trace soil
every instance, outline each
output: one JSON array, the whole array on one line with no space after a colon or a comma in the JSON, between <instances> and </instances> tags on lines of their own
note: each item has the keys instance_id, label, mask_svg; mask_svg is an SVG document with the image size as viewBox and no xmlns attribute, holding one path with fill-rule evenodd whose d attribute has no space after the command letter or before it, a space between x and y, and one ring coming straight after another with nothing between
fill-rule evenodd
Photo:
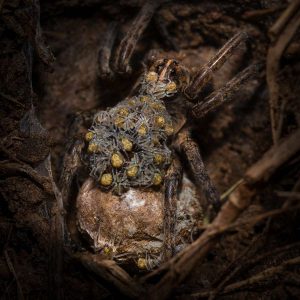
<instances>
[{"instance_id":1,"label":"soil","mask_svg":"<svg viewBox=\"0 0 300 300\"><path fill-rule=\"evenodd\" d=\"M132 20L138 12L143 1L116 1L86 0L82 1L46 0L40 3L40 22L45 42L54 54L55 59L50 68L51 56L36 46L36 30L39 19L33 1L0 1L0 95L1 99L0 118L1 137L0 188L1 193L0 212L0 299L41 299L52 298L79 299L120 299L124 297L109 284L87 270L67 252L64 256L62 266L57 267L57 251L63 247L57 237L56 216L63 213L57 202L57 188L64 155L70 139L69 125L78 113L111 107L128 95L143 69L144 58L150 49L157 49L160 57L173 57L194 71L207 62L226 41L239 31L246 31L250 37L246 46L240 46L235 53L215 75L206 92L218 89L249 64L262 64L259 74L242 86L230 102L226 103L197 122L193 135L198 143L209 174L220 193L224 193L243 177L247 169L260 158L273 145L266 64L268 49L273 45L269 33L270 28L283 13L291 1L268 0L254 1L175 1L165 3L156 13L139 42L131 63L134 72L125 76L118 76L107 82L98 77L98 51L111 20L120 21L118 40L128 31ZM195 265L192 272L184 282L173 290L172 299L199 299L213 297L220 299L295 299L300 297L300 273L299 262L290 264L285 263L300 257L300 219L299 206L256 223L237 227L223 235L201 264ZM247 220L265 212L297 203L300 189L300 162L299 153L276 171L268 181L255 186L255 194L248 209L241 214L240 219ZM282 55L276 80L279 90L281 125L280 138L284 138L300 127L299 95L300 91L300 33L298 28ZM162 34L157 20L161 20L170 36L171 44Z\"/></svg>"}]
</instances>

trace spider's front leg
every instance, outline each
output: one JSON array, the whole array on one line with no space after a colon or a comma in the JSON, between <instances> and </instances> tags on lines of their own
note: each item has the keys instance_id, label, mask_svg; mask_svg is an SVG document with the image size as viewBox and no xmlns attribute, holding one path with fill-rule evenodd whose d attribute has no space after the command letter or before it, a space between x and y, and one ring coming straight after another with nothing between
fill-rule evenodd
<instances>
[{"instance_id":1,"label":"spider's front leg","mask_svg":"<svg viewBox=\"0 0 300 300\"><path fill-rule=\"evenodd\" d=\"M176 240L176 214L178 198L179 184L181 180L182 176L182 170L181 165L177 157L174 158L170 167L166 175L165 182L164 208L164 234L163 257L163 261L167 261L169 259L173 256L175 250Z\"/></svg>"},{"instance_id":2,"label":"spider's front leg","mask_svg":"<svg viewBox=\"0 0 300 300\"><path fill-rule=\"evenodd\" d=\"M188 98L192 99L196 99L203 88L207 83L211 81L213 76L214 72L218 71L230 57L234 52L239 45L247 39L247 34L244 32L239 32L230 39L209 61L209 62L204 65L193 77L189 86L185 89L185 93Z\"/></svg>"},{"instance_id":3,"label":"spider's front leg","mask_svg":"<svg viewBox=\"0 0 300 300\"><path fill-rule=\"evenodd\" d=\"M208 174L202 159L197 143L190 137L190 133L187 129L183 129L178 135L177 142L176 140L177 147L184 155L188 162L194 178L196 184L201 189L205 196L207 202L207 206L212 206L216 212L218 211L221 205L220 196L218 192L210 178Z\"/></svg>"},{"instance_id":4,"label":"spider's front leg","mask_svg":"<svg viewBox=\"0 0 300 300\"><path fill-rule=\"evenodd\" d=\"M201 102L198 103L192 107L191 111L194 118L198 119L202 117L210 111L216 108L221 105L225 102L227 102L232 99L232 97L240 88L240 87L258 72L259 66L257 65L251 65L239 73L226 84L221 88L217 90L207 97Z\"/></svg>"},{"instance_id":5,"label":"spider's front leg","mask_svg":"<svg viewBox=\"0 0 300 300\"><path fill-rule=\"evenodd\" d=\"M160 5L162 1L147 0L145 3L132 23L132 24L126 34L121 41L116 50L113 57L113 48L114 44L117 34L117 24L114 22L110 25L99 51L98 59L99 67L99 76L104 79L113 77L113 72L121 74L127 73L131 73L130 61L135 49L136 45L152 18L156 10ZM110 61L112 64L112 69L110 66Z\"/></svg>"}]
</instances>

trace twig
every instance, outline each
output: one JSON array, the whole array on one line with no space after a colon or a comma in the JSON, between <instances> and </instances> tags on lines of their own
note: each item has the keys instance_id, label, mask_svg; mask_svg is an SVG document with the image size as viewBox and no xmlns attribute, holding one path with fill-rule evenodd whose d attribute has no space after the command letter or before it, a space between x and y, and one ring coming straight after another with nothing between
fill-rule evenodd
<instances>
[{"instance_id":1,"label":"twig","mask_svg":"<svg viewBox=\"0 0 300 300\"><path fill-rule=\"evenodd\" d=\"M49 279L49 283L51 292L54 299L63 299L63 275L63 246L65 233L64 222L64 216L63 218L64 211L63 202L61 193L57 187L53 177L51 162L51 155L49 154L45 161L45 166L48 172L49 178L51 182L56 202L52 209L51 228L50 250Z\"/></svg>"},{"instance_id":2,"label":"twig","mask_svg":"<svg viewBox=\"0 0 300 300\"><path fill-rule=\"evenodd\" d=\"M229 264L223 273L219 278L219 279L214 282L213 285L217 285L217 286L209 295L209 299L207 300L212 300L216 298L217 295L221 292L223 288L230 279L234 277L234 275L238 272L239 268L239 266L243 265L243 261L244 259L252 248L257 242L265 233L267 227L269 226L265 226L263 233L258 235L253 239L248 247L235 259ZM227 275L225 275L229 272L231 272Z\"/></svg>"},{"instance_id":3,"label":"twig","mask_svg":"<svg viewBox=\"0 0 300 300\"><path fill-rule=\"evenodd\" d=\"M300 150L300 130L298 130L286 138L277 146L273 146L263 157L260 161L250 168L245 177L246 183L239 186L229 197L228 201L224 204L219 213L212 223L203 233L198 239L159 268L144 278L145 281L149 282L158 276L162 276L161 280L152 287L149 299L166 299L174 288L184 280L196 264L203 260L209 250L214 246L217 241L217 236L222 232L232 226L232 224L238 217L243 210L250 204L254 191L251 185L256 182L261 181L267 178L280 166L293 156L296 152Z\"/></svg>"},{"instance_id":4,"label":"twig","mask_svg":"<svg viewBox=\"0 0 300 300\"><path fill-rule=\"evenodd\" d=\"M300 145L300 129L297 129L294 133L290 135L286 138L279 142L277 146L273 146L270 150L265 153L261 159L247 170L245 175L245 179L247 182L254 183L258 181L266 181L273 173L277 168L299 151Z\"/></svg>"},{"instance_id":5,"label":"twig","mask_svg":"<svg viewBox=\"0 0 300 300\"><path fill-rule=\"evenodd\" d=\"M13 97L3 93L4 92L0 92L0 96L8 100L9 101L10 101L16 104L21 106L21 107L25 108L25 105L14 98ZM0 10L1 12L1 8L0 6ZM0 5L1 7L1 2Z\"/></svg>"},{"instance_id":6,"label":"twig","mask_svg":"<svg viewBox=\"0 0 300 300\"><path fill-rule=\"evenodd\" d=\"M8 266L16 281L18 289L18 295L19 299L23 300L24 298L23 291L19 281L13 265L8 254L7 250L5 248L4 253L4 255Z\"/></svg>"},{"instance_id":7,"label":"twig","mask_svg":"<svg viewBox=\"0 0 300 300\"><path fill-rule=\"evenodd\" d=\"M287 198L293 198L299 200L300 200L300 194L299 192L295 192L291 191L293 192L287 191L289 192L285 191L278 191L276 192L277 196Z\"/></svg>"},{"instance_id":8,"label":"twig","mask_svg":"<svg viewBox=\"0 0 300 300\"><path fill-rule=\"evenodd\" d=\"M278 141L278 126L279 118L278 114L279 106L278 104L279 100L279 87L277 81L277 76L279 69L279 64L281 56L291 40L300 24L300 10L295 15L289 22L283 30L274 45L270 45L267 56L267 75L266 73L268 87L269 91L269 97L270 113L272 132L272 137L275 145ZM300 0L295 0L291 5L295 2L300 2ZM287 22L283 22L281 26L282 26Z\"/></svg>"},{"instance_id":9,"label":"twig","mask_svg":"<svg viewBox=\"0 0 300 300\"><path fill-rule=\"evenodd\" d=\"M235 183L227 190L221 195L221 200L223 201L233 192L242 184L245 183L244 179L241 179L239 180Z\"/></svg>"},{"instance_id":10,"label":"twig","mask_svg":"<svg viewBox=\"0 0 300 300\"><path fill-rule=\"evenodd\" d=\"M273 39L282 31L284 27L293 15L298 9L300 6L300 0L293 0L290 4L281 15L277 20L272 26L269 30L269 34L271 39Z\"/></svg>"},{"instance_id":11,"label":"twig","mask_svg":"<svg viewBox=\"0 0 300 300\"><path fill-rule=\"evenodd\" d=\"M36 171L26 164L12 163L4 161L0 163L0 174L5 174L3 175L9 176L14 175L19 173L27 175L29 177L45 190L45 192L53 196L53 192L51 183L49 180L49 178L41 175Z\"/></svg>"},{"instance_id":12,"label":"twig","mask_svg":"<svg viewBox=\"0 0 300 300\"><path fill-rule=\"evenodd\" d=\"M280 6L272 7L264 9L261 9L253 10L245 12L242 16L242 18L246 20L251 19L253 19L263 17L266 15L268 15L283 9L286 6L281 5Z\"/></svg>"},{"instance_id":13,"label":"twig","mask_svg":"<svg viewBox=\"0 0 300 300\"><path fill-rule=\"evenodd\" d=\"M273 277L280 274L284 271L291 266L300 264L300 257L298 257L285 261L278 266L269 268L249 278L236 283L234 283L225 287L221 294L224 294L236 291L252 285L254 285L262 281ZM190 296L197 297L205 297L207 296L207 292L203 292L205 293L195 293Z\"/></svg>"},{"instance_id":14,"label":"twig","mask_svg":"<svg viewBox=\"0 0 300 300\"><path fill-rule=\"evenodd\" d=\"M234 276L239 273L243 270L247 270L251 269L251 267L263 264L264 260L268 260L268 265L270 258L274 260L274 256L282 255L284 254L291 253L291 252L295 254L294 257L289 257L290 259L299 256L300 250L300 242L296 243L290 244L289 245L281 247L271 251L265 252L262 254L241 264L239 264L236 268L230 275L230 279ZM212 291L208 290L210 291L195 291L194 290L193 295L197 294L201 297L207 297L211 295Z\"/></svg>"},{"instance_id":15,"label":"twig","mask_svg":"<svg viewBox=\"0 0 300 300\"><path fill-rule=\"evenodd\" d=\"M136 298L143 293L143 289L125 270L120 267L112 260L103 260L103 257L96 255L86 252L88 253L80 253L75 256L78 260L79 259L84 266L95 274L119 289L122 293L128 297L132 298Z\"/></svg>"}]
</instances>

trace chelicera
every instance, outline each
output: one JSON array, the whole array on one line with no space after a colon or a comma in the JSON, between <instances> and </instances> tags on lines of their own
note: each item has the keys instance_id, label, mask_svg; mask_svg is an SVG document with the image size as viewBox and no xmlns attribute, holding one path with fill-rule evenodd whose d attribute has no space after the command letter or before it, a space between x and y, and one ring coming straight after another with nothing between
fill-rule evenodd
<instances>
[{"instance_id":1,"label":"chelicera","mask_svg":"<svg viewBox=\"0 0 300 300\"><path fill-rule=\"evenodd\" d=\"M141 76L135 88L135 94L118 103L115 107L93 113L87 118L89 125L82 137L76 140L69 148L65 156L64 170L61 181L62 193L67 207L72 191L72 184L82 167L88 170L89 176L80 189L77 197L76 216L77 229L95 251L124 263L134 260L140 269L147 268L151 269L169 258L182 248L197 221L195 216L201 214L197 196L189 197L181 190L187 185L182 185L183 164L182 157L186 160L192 174L194 186L191 191L196 195L195 190L200 187L207 200L206 204L216 210L220 207L220 197L208 175L201 157L197 144L190 135L191 129L198 124L194 121L230 99L232 95L254 72L255 66L248 67L214 93L201 100L200 92L212 78L213 73L219 69L235 50L248 36L241 31L231 38L206 65L196 72L192 73L176 59L156 59ZM136 44L157 6L151 2L144 5L127 34L117 48L115 56L112 51L116 32L115 23L111 26L99 53L100 71L101 77L112 77L114 72L122 73L130 71L129 62ZM189 221L183 220L184 210L189 214ZM193 212L188 212L187 206L193 206ZM73 240L79 240L78 235L73 234ZM70 226L76 222L68 221ZM186 206L182 210L183 201Z\"/></svg>"}]
</instances>

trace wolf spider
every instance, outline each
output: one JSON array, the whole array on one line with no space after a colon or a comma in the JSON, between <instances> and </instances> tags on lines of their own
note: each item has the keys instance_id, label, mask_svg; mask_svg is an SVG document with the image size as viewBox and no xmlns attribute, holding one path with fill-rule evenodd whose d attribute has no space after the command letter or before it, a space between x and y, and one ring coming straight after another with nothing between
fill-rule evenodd
<instances>
[{"instance_id":1,"label":"wolf spider","mask_svg":"<svg viewBox=\"0 0 300 300\"><path fill-rule=\"evenodd\" d=\"M241 32L233 36L217 53L212 59L199 70L193 74L175 59L163 59L155 60L138 82L137 92L135 96L130 96L112 108L105 111L98 111L89 118L89 128L85 135L85 142L81 139L75 141L65 155L64 168L61 180L62 193L66 203L72 191L72 184L84 157L92 178L85 183L79 192L77 208L86 213L88 200L94 198L88 196L90 189L96 189L98 194L107 201L122 201L122 196L130 190L142 191L138 197L148 197L151 193L164 192L162 208L163 220L163 237L161 261L167 260L175 253L176 243L176 216L178 196L181 184L182 174L181 156L186 158L196 186L201 188L209 205L217 211L221 204L219 194L210 179L206 170L197 145L190 133L195 120L200 118L217 107L231 99L233 94L254 73L256 66L251 66L246 68L217 91L202 99L200 93L211 80L214 72L221 68L234 51L247 37L247 33ZM99 53L99 73L102 78L112 77L117 73L130 73L129 63L137 43L158 6L148 1L142 8L125 36L112 55L117 26L112 23ZM110 252L109 246L100 243L93 248L100 251ZM98 232L96 237L81 228L90 239L99 239ZM98 208L93 207L91 213Z\"/></svg>"}]
</instances>

